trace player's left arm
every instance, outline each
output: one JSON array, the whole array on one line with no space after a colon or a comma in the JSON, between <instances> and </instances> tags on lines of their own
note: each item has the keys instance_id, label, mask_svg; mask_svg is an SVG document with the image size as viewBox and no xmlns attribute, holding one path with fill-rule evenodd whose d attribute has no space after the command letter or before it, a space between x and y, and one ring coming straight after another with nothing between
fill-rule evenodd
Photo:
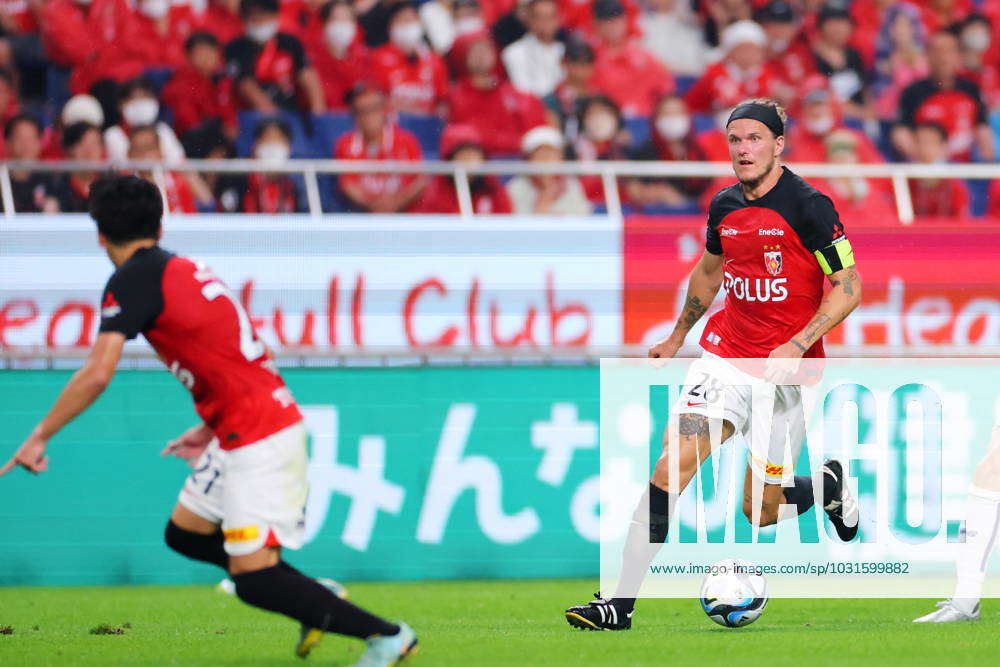
<instances>
[{"instance_id":1,"label":"player's left arm","mask_svg":"<svg viewBox=\"0 0 1000 667\"><path fill-rule=\"evenodd\" d=\"M34 474L47 470L48 460L45 452L48 441L60 430L80 414L96 400L107 387L114 375L126 338L122 333L116 332L100 333L84 365L72 376L47 414L37 425L15 454L0 470L0 476L20 465Z\"/></svg>"},{"instance_id":2,"label":"player's left arm","mask_svg":"<svg viewBox=\"0 0 1000 667\"><path fill-rule=\"evenodd\" d=\"M827 275L832 287L826 295L816 313L805 327L794 336L788 343L796 348L800 357L819 339L848 316L861 302L861 281L856 264Z\"/></svg>"},{"instance_id":3,"label":"player's left arm","mask_svg":"<svg viewBox=\"0 0 1000 667\"><path fill-rule=\"evenodd\" d=\"M803 243L812 253L832 286L809 322L788 341L771 352L771 357L800 357L825 334L842 321L859 305L861 298L861 279L850 242L844 233L843 226L830 199L822 195L815 195L803 206L803 225L798 232Z\"/></svg>"}]
</instances>

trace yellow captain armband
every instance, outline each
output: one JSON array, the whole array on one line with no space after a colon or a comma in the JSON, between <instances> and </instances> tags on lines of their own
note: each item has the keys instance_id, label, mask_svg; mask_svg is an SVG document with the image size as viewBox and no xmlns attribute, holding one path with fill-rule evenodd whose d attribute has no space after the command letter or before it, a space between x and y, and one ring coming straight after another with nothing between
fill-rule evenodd
<instances>
[{"instance_id":1,"label":"yellow captain armband","mask_svg":"<svg viewBox=\"0 0 1000 667\"><path fill-rule=\"evenodd\" d=\"M823 249L813 251L824 274L829 275L841 270L855 265L853 249L849 241L846 236L842 236Z\"/></svg>"}]
</instances>

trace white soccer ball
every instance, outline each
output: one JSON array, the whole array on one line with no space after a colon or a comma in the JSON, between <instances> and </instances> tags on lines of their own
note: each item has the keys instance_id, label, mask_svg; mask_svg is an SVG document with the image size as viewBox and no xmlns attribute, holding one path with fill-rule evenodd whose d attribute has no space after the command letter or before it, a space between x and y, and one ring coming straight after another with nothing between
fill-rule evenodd
<instances>
[{"instance_id":1,"label":"white soccer ball","mask_svg":"<svg viewBox=\"0 0 1000 667\"><path fill-rule=\"evenodd\" d=\"M709 574L705 577L701 590L700 599L703 610L715 622L725 627L736 628L750 624L759 618L768 600L765 580L756 567L743 559L726 559L713 565Z\"/></svg>"}]
</instances>

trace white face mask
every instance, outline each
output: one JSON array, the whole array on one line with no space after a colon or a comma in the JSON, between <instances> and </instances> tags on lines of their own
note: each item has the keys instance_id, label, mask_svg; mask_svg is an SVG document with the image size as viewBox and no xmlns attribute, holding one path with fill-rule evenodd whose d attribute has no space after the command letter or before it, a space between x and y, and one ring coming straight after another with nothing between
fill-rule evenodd
<instances>
[{"instance_id":1,"label":"white face mask","mask_svg":"<svg viewBox=\"0 0 1000 667\"><path fill-rule=\"evenodd\" d=\"M976 53L981 53L985 51L989 48L991 39L989 32L977 29L968 31L963 34L961 39L964 47Z\"/></svg>"},{"instance_id":2,"label":"white face mask","mask_svg":"<svg viewBox=\"0 0 1000 667\"><path fill-rule=\"evenodd\" d=\"M818 117L805 122L806 129L813 135L826 135L834 126L834 118L831 116Z\"/></svg>"},{"instance_id":3,"label":"white face mask","mask_svg":"<svg viewBox=\"0 0 1000 667\"><path fill-rule=\"evenodd\" d=\"M258 24L247 27L246 34L254 41L262 44L268 41L276 35L278 31L278 21L272 21L266 23Z\"/></svg>"},{"instance_id":4,"label":"white face mask","mask_svg":"<svg viewBox=\"0 0 1000 667\"><path fill-rule=\"evenodd\" d=\"M617 129L617 123L615 117L607 113L601 113L588 116L585 121L585 131L591 140L599 142L610 140L614 135Z\"/></svg>"},{"instance_id":5,"label":"white face mask","mask_svg":"<svg viewBox=\"0 0 1000 667\"><path fill-rule=\"evenodd\" d=\"M145 0L140 7L141 13L152 19L158 19L166 16L170 8L171 0Z\"/></svg>"},{"instance_id":6,"label":"white face mask","mask_svg":"<svg viewBox=\"0 0 1000 667\"><path fill-rule=\"evenodd\" d=\"M122 108L122 114L125 120L130 126L135 127L155 124L159 111L159 105L156 99L148 98L141 98L127 102Z\"/></svg>"},{"instance_id":7,"label":"white face mask","mask_svg":"<svg viewBox=\"0 0 1000 667\"><path fill-rule=\"evenodd\" d=\"M290 149L289 145L282 142L265 142L257 145L255 149L255 158L272 163L282 163L288 160L290 155Z\"/></svg>"},{"instance_id":8,"label":"white face mask","mask_svg":"<svg viewBox=\"0 0 1000 667\"><path fill-rule=\"evenodd\" d=\"M655 126L658 132L664 139L671 140L678 140L686 137L690 129L691 121L688 116L678 115L667 115L659 117L655 122Z\"/></svg>"},{"instance_id":9,"label":"white face mask","mask_svg":"<svg viewBox=\"0 0 1000 667\"><path fill-rule=\"evenodd\" d=\"M466 17L459 20L455 23L455 30L457 35L459 36L482 30L486 27L485 26L482 19L478 17Z\"/></svg>"},{"instance_id":10,"label":"white face mask","mask_svg":"<svg viewBox=\"0 0 1000 667\"><path fill-rule=\"evenodd\" d=\"M410 51L416 49L420 44L423 38L423 29L419 22L412 21L393 27L390 32L390 37L393 42L405 51Z\"/></svg>"},{"instance_id":11,"label":"white face mask","mask_svg":"<svg viewBox=\"0 0 1000 667\"><path fill-rule=\"evenodd\" d=\"M337 49L344 49L352 43L355 37L357 30L357 26L355 22L351 21L334 21L326 24L324 31L325 36L329 44Z\"/></svg>"}]
</instances>

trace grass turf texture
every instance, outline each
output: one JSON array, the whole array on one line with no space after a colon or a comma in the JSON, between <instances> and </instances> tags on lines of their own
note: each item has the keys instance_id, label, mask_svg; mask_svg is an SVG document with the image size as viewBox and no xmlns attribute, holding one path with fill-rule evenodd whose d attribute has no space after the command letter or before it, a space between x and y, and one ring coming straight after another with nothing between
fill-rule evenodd
<instances>
[{"instance_id":1,"label":"grass turf texture","mask_svg":"<svg viewBox=\"0 0 1000 667\"><path fill-rule=\"evenodd\" d=\"M695 600L641 600L631 632L583 632L569 628L562 615L563 608L586 599L596 583L590 580L531 581L368 583L349 585L351 599L389 617L406 619L418 633L422 647L412 663L415 667L439 665L642 665L689 664L710 657L713 664L766 660L769 667L859 664L900 665L992 665L1000 651L1000 603L987 599L980 623L913 625L911 619L933 610L933 601L893 600L773 599L758 622L738 631L718 627L706 617ZM11 633L0 632L0 665L242 665L349 664L359 657L363 643L329 634L305 664L292 655L298 625L282 617L255 610L207 585L178 587L0 588L0 627Z\"/></svg>"}]
</instances>

